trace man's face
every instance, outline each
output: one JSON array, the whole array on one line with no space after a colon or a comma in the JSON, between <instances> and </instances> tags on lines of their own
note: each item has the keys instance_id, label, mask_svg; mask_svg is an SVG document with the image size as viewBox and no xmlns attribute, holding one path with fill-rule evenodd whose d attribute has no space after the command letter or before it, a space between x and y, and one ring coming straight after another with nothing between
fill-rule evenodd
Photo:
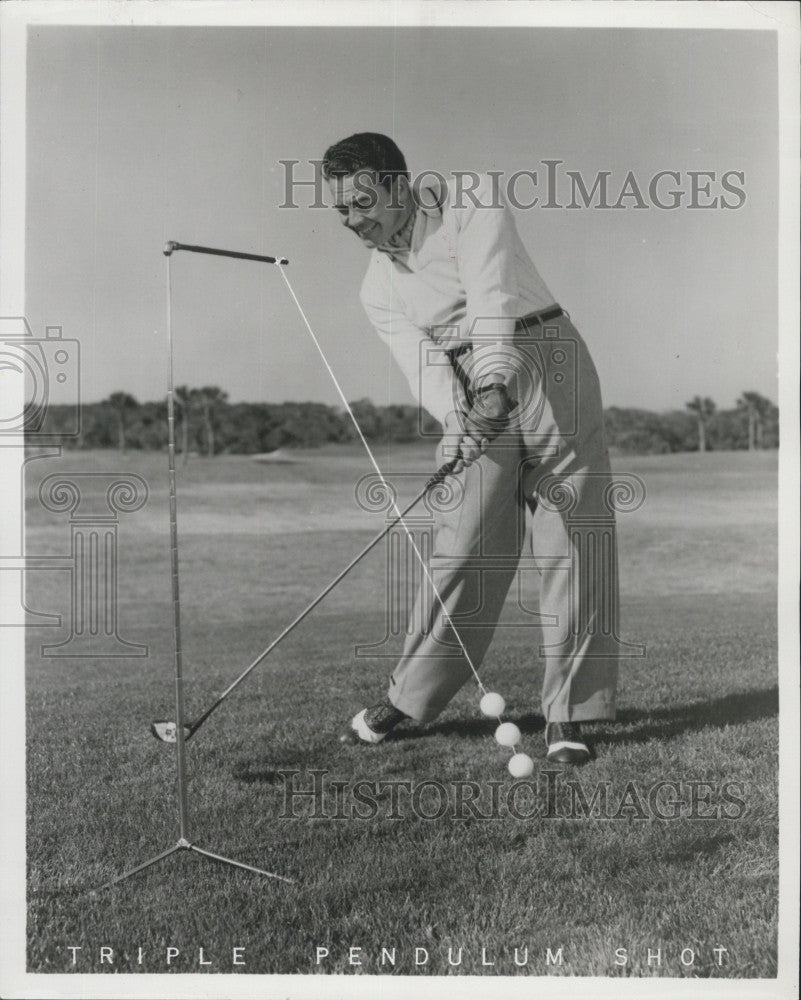
<instances>
[{"instance_id":1,"label":"man's face","mask_svg":"<svg viewBox=\"0 0 801 1000\"><path fill-rule=\"evenodd\" d=\"M344 225L356 234L369 249L382 244L401 228L408 217L411 193L405 178L394 179L389 188L380 183L373 172L359 171L351 176L329 178L328 185L334 200L334 205Z\"/></svg>"}]
</instances>

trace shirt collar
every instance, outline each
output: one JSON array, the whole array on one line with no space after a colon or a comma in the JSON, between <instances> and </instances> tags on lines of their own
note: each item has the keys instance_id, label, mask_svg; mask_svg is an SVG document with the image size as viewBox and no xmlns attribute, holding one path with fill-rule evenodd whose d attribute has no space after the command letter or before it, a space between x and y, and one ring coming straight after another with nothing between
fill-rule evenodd
<instances>
[{"instance_id":1,"label":"shirt collar","mask_svg":"<svg viewBox=\"0 0 801 1000\"><path fill-rule=\"evenodd\" d=\"M417 212L417 207L416 205L410 213L408 218L401 228L395 234L382 244L377 247L378 251L389 255L393 258L400 255L408 255L411 248L412 238Z\"/></svg>"},{"instance_id":2,"label":"shirt collar","mask_svg":"<svg viewBox=\"0 0 801 1000\"><path fill-rule=\"evenodd\" d=\"M414 202L414 209L410 214L408 219L397 233L376 248L378 252L386 254L392 259L398 259L405 261L408 257L414 243L414 238L418 233L418 221L423 226L427 218L436 217L441 217L443 204L447 193L447 188L441 184L421 188L419 194L415 191Z\"/></svg>"}]
</instances>

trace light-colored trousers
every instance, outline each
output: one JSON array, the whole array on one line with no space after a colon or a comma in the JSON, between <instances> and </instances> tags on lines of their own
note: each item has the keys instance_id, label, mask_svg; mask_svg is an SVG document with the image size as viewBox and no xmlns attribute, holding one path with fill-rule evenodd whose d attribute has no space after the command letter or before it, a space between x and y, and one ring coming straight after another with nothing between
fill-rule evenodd
<instances>
[{"instance_id":1,"label":"light-colored trousers","mask_svg":"<svg viewBox=\"0 0 801 1000\"><path fill-rule=\"evenodd\" d=\"M603 415L598 376L584 342L567 316L521 332L515 346L531 376L520 380L517 415L508 429L491 442L482 457L449 481L457 492L452 501L434 505L434 543L429 572L447 613L424 576L412 614L414 624L389 683L389 699L399 709L420 723L432 720L473 673L450 625L452 621L475 669L481 667L523 552L527 510L531 518L532 562L540 577L539 620L532 620L530 661L544 657L542 708L546 721L562 722L614 718L617 672L618 594L616 538L609 459L603 441ZM438 464L454 456L445 438L438 449Z\"/></svg>"}]
</instances>

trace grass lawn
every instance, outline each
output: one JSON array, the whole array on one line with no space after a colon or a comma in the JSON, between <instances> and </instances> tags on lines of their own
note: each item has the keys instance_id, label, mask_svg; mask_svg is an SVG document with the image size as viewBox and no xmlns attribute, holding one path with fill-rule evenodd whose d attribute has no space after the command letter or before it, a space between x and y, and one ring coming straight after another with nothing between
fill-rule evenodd
<instances>
[{"instance_id":1,"label":"grass lawn","mask_svg":"<svg viewBox=\"0 0 801 1000\"><path fill-rule=\"evenodd\" d=\"M385 549L375 551L218 711L189 744L191 838L200 846L295 879L293 886L223 867L186 852L93 897L87 891L175 843L174 752L148 734L150 719L173 716L166 457L95 452L32 462L28 474L28 553L34 555L69 552L69 520L40 508L38 481L55 471L131 471L145 478L151 494L143 510L119 517L119 631L125 640L148 644L147 658L42 658L39 646L66 638L67 629L30 629L27 673L29 969L36 972L201 972L772 977L776 974L777 879L776 454L735 453L618 459L615 468L642 476L648 493L642 509L619 517L623 638L647 645L645 658L622 660L618 723L592 727L596 758L578 771L546 765L538 701L543 669L523 611L511 599L482 672L487 687L501 691L536 763L535 775L516 787L470 682L433 724L403 729L376 749L340 747L335 736L355 709L383 694L397 639L371 657L355 657L355 645L381 642L387 630L384 607ZM286 465L236 457L192 460L179 474L179 521L188 716L197 716L384 523L354 503L354 484L370 467L355 447L302 453ZM29 573L28 604L36 610L69 613L67 573ZM395 447L378 456L395 473L430 469L430 449ZM316 799L290 795L313 787L315 776L322 791ZM536 583L525 573L526 600L536 602ZM400 490L411 497L420 481L409 478ZM101 947L112 949L113 963L101 963Z\"/></svg>"}]
</instances>

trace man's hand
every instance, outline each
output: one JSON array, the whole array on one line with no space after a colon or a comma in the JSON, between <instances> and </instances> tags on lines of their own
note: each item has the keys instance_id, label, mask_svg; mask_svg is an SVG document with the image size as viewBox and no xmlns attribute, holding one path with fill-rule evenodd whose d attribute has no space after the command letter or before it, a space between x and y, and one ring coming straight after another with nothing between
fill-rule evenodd
<instances>
[{"instance_id":1,"label":"man's hand","mask_svg":"<svg viewBox=\"0 0 801 1000\"><path fill-rule=\"evenodd\" d=\"M508 414L518 405L508 394L504 383L493 383L475 394L473 406L467 414L454 410L445 417L445 437L452 450L458 443L458 459L455 464L453 471L457 473L474 462L485 452L488 445L508 424Z\"/></svg>"},{"instance_id":2,"label":"man's hand","mask_svg":"<svg viewBox=\"0 0 801 1000\"><path fill-rule=\"evenodd\" d=\"M467 414L460 411L451 411L446 415L444 423L444 433L442 445L444 457L454 460L452 473L459 473L482 453L480 442L474 441L470 436L465 434L465 425Z\"/></svg>"},{"instance_id":3,"label":"man's hand","mask_svg":"<svg viewBox=\"0 0 801 1000\"><path fill-rule=\"evenodd\" d=\"M465 419L464 425L465 433L475 441L485 441L489 443L508 426L509 415L518 402L510 397L506 385L502 382L494 382L474 391L473 404Z\"/></svg>"}]
</instances>

